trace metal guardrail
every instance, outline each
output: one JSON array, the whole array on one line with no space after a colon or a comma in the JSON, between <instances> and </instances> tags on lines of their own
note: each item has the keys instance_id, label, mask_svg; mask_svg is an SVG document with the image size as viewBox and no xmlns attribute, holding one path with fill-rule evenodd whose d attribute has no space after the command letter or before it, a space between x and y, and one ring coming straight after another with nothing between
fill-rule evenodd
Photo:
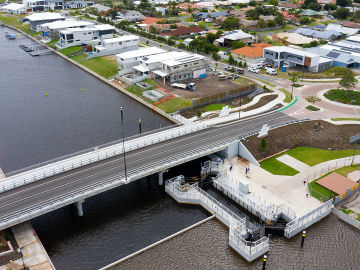
<instances>
[{"instance_id":1,"label":"metal guardrail","mask_svg":"<svg viewBox=\"0 0 360 270\"><path fill-rule=\"evenodd\" d=\"M199 204L216 215L216 217L229 227L229 245L233 247L239 254L243 256L246 260L251 261L262 255L269 250L269 240L266 236L254 242L245 240L243 236L245 236L247 232L246 225L246 219L238 216L211 196L197 186L197 184L189 185L180 185L184 178L182 175L168 180L165 184L165 191L177 201Z\"/></svg>"},{"instance_id":2,"label":"metal guardrail","mask_svg":"<svg viewBox=\"0 0 360 270\"><path fill-rule=\"evenodd\" d=\"M286 227L284 231L284 235L288 238L292 237L306 228L310 226L316 222L320 220L331 213L333 206L332 199L331 199L317 208L294 220L288 223L287 223Z\"/></svg>"},{"instance_id":3,"label":"metal guardrail","mask_svg":"<svg viewBox=\"0 0 360 270\"><path fill-rule=\"evenodd\" d=\"M112 157L123 154L123 147L122 143L118 143L118 144L107 146L100 148L94 147L93 151L78 155L73 157L62 159L60 161L37 168L5 178L0 185L0 192L2 192L36 181L61 173ZM208 128L210 125L206 123L199 123L190 125L178 127L158 133L148 135L125 142L125 152L129 152L154 144L195 132Z\"/></svg>"}]
</instances>

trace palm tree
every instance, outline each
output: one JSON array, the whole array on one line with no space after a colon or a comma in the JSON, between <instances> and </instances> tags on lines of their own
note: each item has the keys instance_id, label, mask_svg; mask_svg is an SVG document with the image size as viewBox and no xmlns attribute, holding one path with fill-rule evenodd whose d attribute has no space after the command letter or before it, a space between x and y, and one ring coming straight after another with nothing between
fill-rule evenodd
<instances>
[{"instance_id":1,"label":"palm tree","mask_svg":"<svg viewBox=\"0 0 360 270\"><path fill-rule=\"evenodd\" d=\"M299 77L297 73L295 72L290 73L289 71L288 75L289 73L290 79L288 79L292 82L291 87L292 85L291 96L291 100L293 97L293 89L294 85L298 80L299 82Z\"/></svg>"}]
</instances>

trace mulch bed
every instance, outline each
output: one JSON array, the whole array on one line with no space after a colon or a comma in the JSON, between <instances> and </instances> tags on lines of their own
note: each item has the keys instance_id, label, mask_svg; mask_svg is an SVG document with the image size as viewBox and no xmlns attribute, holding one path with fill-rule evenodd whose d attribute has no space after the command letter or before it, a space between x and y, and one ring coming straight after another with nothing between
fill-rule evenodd
<instances>
[{"instance_id":1,"label":"mulch bed","mask_svg":"<svg viewBox=\"0 0 360 270\"><path fill-rule=\"evenodd\" d=\"M350 137L360 133L360 125L334 125L324 121L310 121L306 122L286 126L269 131L269 135L266 137L267 147L265 151L263 151L259 148L261 139L255 135L245 139L242 142L254 156L258 160L260 160L285 150L297 147L313 147L323 149L340 150L351 149L354 147L349 142ZM320 128L318 131L314 131L314 127L315 123L320 123Z\"/></svg>"},{"instance_id":2,"label":"mulch bed","mask_svg":"<svg viewBox=\"0 0 360 270\"><path fill-rule=\"evenodd\" d=\"M254 109L259 108L272 101L276 99L278 95L276 94L274 95L270 95L262 97L260 99L257 103L253 105L243 109L242 111L249 111Z\"/></svg>"}]
</instances>

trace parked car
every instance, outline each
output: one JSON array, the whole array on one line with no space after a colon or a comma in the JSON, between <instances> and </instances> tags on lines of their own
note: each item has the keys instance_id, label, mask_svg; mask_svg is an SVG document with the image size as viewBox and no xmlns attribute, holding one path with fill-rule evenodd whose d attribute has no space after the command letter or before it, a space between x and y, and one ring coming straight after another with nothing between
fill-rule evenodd
<instances>
[{"instance_id":1,"label":"parked car","mask_svg":"<svg viewBox=\"0 0 360 270\"><path fill-rule=\"evenodd\" d=\"M255 69L259 69L263 67L264 66L260 63L256 63L258 64L251 64L253 65L249 66Z\"/></svg>"},{"instance_id":2,"label":"parked car","mask_svg":"<svg viewBox=\"0 0 360 270\"><path fill-rule=\"evenodd\" d=\"M293 21L293 24L297 26L300 26L300 23L296 21Z\"/></svg>"},{"instance_id":3,"label":"parked car","mask_svg":"<svg viewBox=\"0 0 360 270\"><path fill-rule=\"evenodd\" d=\"M277 74L277 70L272 68L267 68L266 71L268 74L275 75Z\"/></svg>"},{"instance_id":4,"label":"parked car","mask_svg":"<svg viewBox=\"0 0 360 270\"><path fill-rule=\"evenodd\" d=\"M238 68L237 67L236 72L240 74L244 74L244 69L242 68Z\"/></svg>"},{"instance_id":5,"label":"parked car","mask_svg":"<svg viewBox=\"0 0 360 270\"><path fill-rule=\"evenodd\" d=\"M236 79L240 77L238 74L233 74L232 77L232 79Z\"/></svg>"},{"instance_id":6,"label":"parked car","mask_svg":"<svg viewBox=\"0 0 360 270\"><path fill-rule=\"evenodd\" d=\"M221 25L218 23L214 23L213 26L216 26L214 27L219 26Z\"/></svg>"},{"instance_id":7,"label":"parked car","mask_svg":"<svg viewBox=\"0 0 360 270\"><path fill-rule=\"evenodd\" d=\"M226 75L220 75L219 78L221 81L224 80L226 80L226 78L227 80Z\"/></svg>"},{"instance_id":8,"label":"parked car","mask_svg":"<svg viewBox=\"0 0 360 270\"><path fill-rule=\"evenodd\" d=\"M225 68L224 69L228 71L231 71L232 69L232 67L230 66L225 66Z\"/></svg>"},{"instance_id":9,"label":"parked car","mask_svg":"<svg viewBox=\"0 0 360 270\"><path fill-rule=\"evenodd\" d=\"M251 72L259 74L260 73L259 69L258 69L254 67L248 67L248 71Z\"/></svg>"}]
</instances>

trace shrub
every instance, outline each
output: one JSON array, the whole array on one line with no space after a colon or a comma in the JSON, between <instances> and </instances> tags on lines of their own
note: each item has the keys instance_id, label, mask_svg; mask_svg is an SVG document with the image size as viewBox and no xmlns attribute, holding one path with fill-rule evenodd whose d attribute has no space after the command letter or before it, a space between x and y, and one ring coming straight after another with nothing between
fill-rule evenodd
<instances>
[{"instance_id":1,"label":"shrub","mask_svg":"<svg viewBox=\"0 0 360 270\"><path fill-rule=\"evenodd\" d=\"M199 109L197 112L197 117L200 118L202 114L201 110Z\"/></svg>"},{"instance_id":2,"label":"shrub","mask_svg":"<svg viewBox=\"0 0 360 270\"><path fill-rule=\"evenodd\" d=\"M263 151L265 151L267 147L267 142L265 138L262 138L260 142L260 149Z\"/></svg>"}]
</instances>

